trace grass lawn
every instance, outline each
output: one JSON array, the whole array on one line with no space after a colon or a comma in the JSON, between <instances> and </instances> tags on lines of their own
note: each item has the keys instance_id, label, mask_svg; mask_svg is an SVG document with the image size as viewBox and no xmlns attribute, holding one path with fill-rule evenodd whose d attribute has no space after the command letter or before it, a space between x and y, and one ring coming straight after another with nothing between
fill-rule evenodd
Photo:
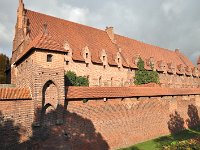
<instances>
[{"instance_id":1,"label":"grass lawn","mask_svg":"<svg viewBox=\"0 0 200 150\"><path fill-rule=\"evenodd\" d=\"M184 131L180 132L182 133L167 135L169 136L164 136L159 138L148 141L134 145L128 148L119 149L122 150L159 150L161 149L163 145L167 145L174 142L186 140L193 138L198 137L200 136L200 130L186 130Z\"/></svg>"}]
</instances>

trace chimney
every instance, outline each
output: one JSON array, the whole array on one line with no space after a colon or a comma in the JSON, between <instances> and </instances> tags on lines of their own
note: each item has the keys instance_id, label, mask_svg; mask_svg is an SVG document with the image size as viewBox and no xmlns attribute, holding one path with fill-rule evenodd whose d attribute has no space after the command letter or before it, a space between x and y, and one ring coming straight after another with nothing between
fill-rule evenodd
<instances>
[{"instance_id":1,"label":"chimney","mask_svg":"<svg viewBox=\"0 0 200 150\"><path fill-rule=\"evenodd\" d=\"M113 43L116 43L115 40L114 34L113 27L106 27L105 31L106 31L110 39Z\"/></svg>"},{"instance_id":2,"label":"chimney","mask_svg":"<svg viewBox=\"0 0 200 150\"><path fill-rule=\"evenodd\" d=\"M181 52L180 51L179 48L175 49L176 54L177 53Z\"/></svg>"},{"instance_id":3,"label":"chimney","mask_svg":"<svg viewBox=\"0 0 200 150\"><path fill-rule=\"evenodd\" d=\"M24 13L24 5L23 0L19 0L19 4L17 12L17 23L18 21L17 27L22 29L23 27Z\"/></svg>"},{"instance_id":4,"label":"chimney","mask_svg":"<svg viewBox=\"0 0 200 150\"><path fill-rule=\"evenodd\" d=\"M199 72L200 70L200 55L197 62L197 65Z\"/></svg>"}]
</instances>

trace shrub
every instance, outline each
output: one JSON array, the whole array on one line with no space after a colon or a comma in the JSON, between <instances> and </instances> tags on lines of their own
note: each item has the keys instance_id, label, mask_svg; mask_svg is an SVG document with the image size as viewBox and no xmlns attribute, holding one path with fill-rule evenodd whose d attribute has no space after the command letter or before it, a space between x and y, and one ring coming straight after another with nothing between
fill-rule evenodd
<instances>
[{"instance_id":1,"label":"shrub","mask_svg":"<svg viewBox=\"0 0 200 150\"><path fill-rule=\"evenodd\" d=\"M89 86L89 79L88 81L87 77L83 76L77 76L75 72L71 71L67 71L67 73L65 75L65 86Z\"/></svg>"},{"instance_id":2,"label":"shrub","mask_svg":"<svg viewBox=\"0 0 200 150\"><path fill-rule=\"evenodd\" d=\"M145 70L144 66L144 62L140 57L139 60L137 64L138 70L136 70L135 74L134 83L137 85L145 84L150 83L159 83L159 77L157 72L153 70L153 66L151 63L151 66L152 70L150 71Z\"/></svg>"},{"instance_id":3,"label":"shrub","mask_svg":"<svg viewBox=\"0 0 200 150\"><path fill-rule=\"evenodd\" d=\"M200 148L200 144L197 140L193 139L188 139L190 140L185 140L181 141L173 142L171 144L164 146L163 145L163 150L199 150Z\"/></svg>"}]
</instances>

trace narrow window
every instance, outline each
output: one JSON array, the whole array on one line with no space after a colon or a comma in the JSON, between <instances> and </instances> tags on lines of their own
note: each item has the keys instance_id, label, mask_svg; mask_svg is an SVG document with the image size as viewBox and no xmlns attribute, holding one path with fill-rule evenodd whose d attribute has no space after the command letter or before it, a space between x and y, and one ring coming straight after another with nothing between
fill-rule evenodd
<instances>
[{"instance_id":1,"label":"narrow window","mask_svg":"<svg viewBox=\"0 0 200 150\"><path fill-rule=\"evenodd\" d=\"M99 80L99 86L103 85L102 84L102 77L100 75Z\"/></svg>"},{"instance_id":2,"label":"narrow window","mask_svg":"<svg viewBox=\"0 0 200 150\"><path fill-rule=\"evenodd\" d=\"M103 56L103 61L105 61L105 56Z\"/></svg>"},{"instance_id":3,"label":"narrow window","mask_svg":"<svg viewBox=\"0 0 200 150\"><path fill-rule=\"evenodd\" d=\"M86 60L88 57L88 53L86 53Z\"/></svg>"},{"instance_id":4,"label":"narrow window","mask_svg":"<svg viewBox=\"0 0 200 150\"><path fill-rule=\"evenodd\" d=\"M111 77L111 86L113 86L113 77Z\"/></svg>"},{"instance_id":5,"label":"narrow window","mask_svg":"<svg viewBox=\"0 0 200 150\"><path fill-rule=\"evenodd\" d=\"M47 57L47 62L52 62L52 56L54 55L48 54Z\"/></svg>"}]
</instances>

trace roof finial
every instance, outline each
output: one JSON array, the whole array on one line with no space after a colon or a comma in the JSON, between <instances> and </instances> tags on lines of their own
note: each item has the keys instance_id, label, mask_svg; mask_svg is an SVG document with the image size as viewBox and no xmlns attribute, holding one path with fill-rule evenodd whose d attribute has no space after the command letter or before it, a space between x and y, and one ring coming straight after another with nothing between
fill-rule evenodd
<instances>
[{"instance_id":1,"label":"roof finial","mask_svg":"<svg viewBox=\"0 0 200 150\"><path fill-rule=\"evenodd\" d=\"M179 48L176 48L175 51L177 53L181 52L180 51Z\"/></svg>"}]
</instances>

